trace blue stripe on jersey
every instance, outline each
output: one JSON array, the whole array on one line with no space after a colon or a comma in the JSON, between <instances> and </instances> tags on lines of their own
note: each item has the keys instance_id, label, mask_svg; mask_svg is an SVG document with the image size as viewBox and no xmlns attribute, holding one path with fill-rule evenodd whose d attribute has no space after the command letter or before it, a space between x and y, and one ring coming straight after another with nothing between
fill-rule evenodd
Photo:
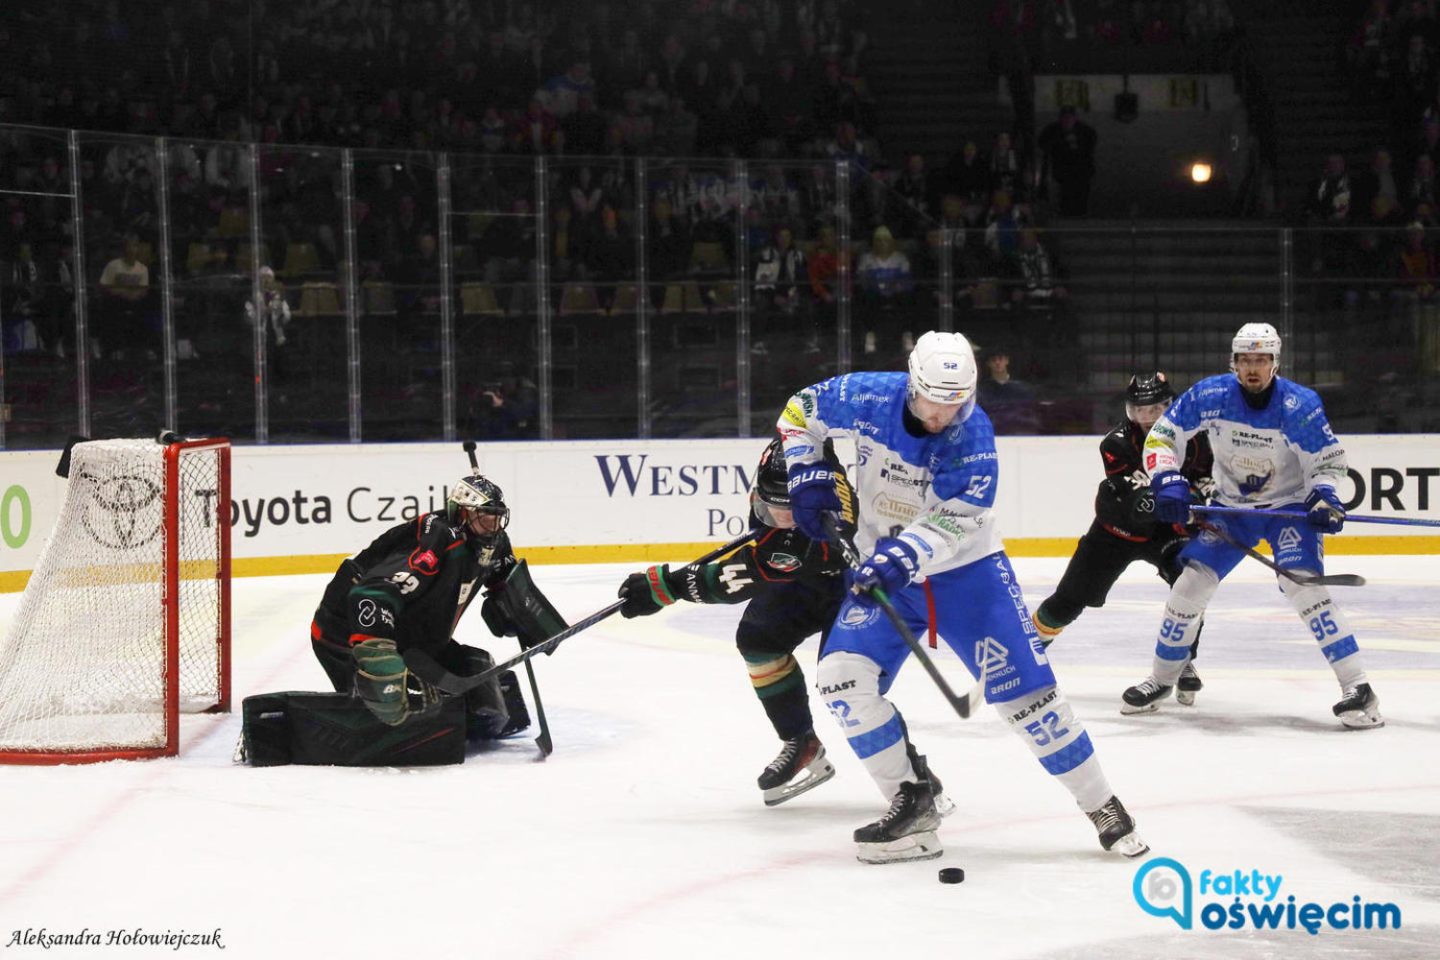
<instances>
[{"instance_id":1,"label":"blue stripe on jersey","mask_svg":"<svg viewBox=\"0 0 1440 960\"><path fill-rule=\"evenodd\" d=\"M898 710L887 723L868 732L849 737L849 742L857 757L863 760L901 741L904 735L904 727Z\"/></svg>"},{"instance_id":2,"label":"blue stripe on jersey","mask_svg":"<svg viewBox=\"0 0 1440 960\"><path fill-rule=\"evenodd\" d=\"M1053 753L1039 758L1042 765L1049 774L1057 775L1069 772L1090 758L1094 751L1087 731L1072 743Z\"/></svg>"},{"instance_id":3,"label":"blue stripe on jersey","mask_svg":"<svg viewBox=\"0 0 1440 960\"><path fill-rule=\"evenodd\" d=\"M1333 663L1352 655L1358 652L1358 645L1353 636L1349 635L1320 648L1328 663Z\"/></svg>"}]
</instances>

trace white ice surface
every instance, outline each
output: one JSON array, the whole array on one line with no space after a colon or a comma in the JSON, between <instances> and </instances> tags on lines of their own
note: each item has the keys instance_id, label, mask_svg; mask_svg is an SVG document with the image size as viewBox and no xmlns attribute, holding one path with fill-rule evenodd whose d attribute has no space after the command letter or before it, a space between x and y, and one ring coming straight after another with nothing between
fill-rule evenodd
<instances>
[{"instance_id":1,"label":"white ice surface","mask_svg":"<svg viewBox=\"0 0 1440 960\"><path fill-rule=\"evenodd\" d=\"M1401 931L1188 932L1139 910L1130 891L1137 864L1101 852L1088 821L990 710L966 722L954 717L916 666L903 671L891 695L959 808L942 829L943 860L876 867L856 863L850 831L883 812L885 804L812 692L817 727L839 770L833 781L780 807L765 808L753 780L778 748L732 644L739 608L680 605L643 621L606 620L537 663L557 750L544 764L528 736L473 755L463 766L416 771L232 766L240 715L186 717L179 759L0 771L0 947L27 931L221 930L227 950L6 947L5 955L481 958L951 958L1440 957L1440 557L1332 557L1331 570L1370 576L1369 587L1333 591L1354 626L1389 724L1382 731L1343 731L1329 712L1339 690L1313 643L1262 567L1243 564L1213 600L1198 667L1207 685L1193 710L1168 703L1157 716L1120 717L1118 693L1146 674L1165 587L1137 564L1101 610L1087 611L1051 649L1058 680L1087 724L1109 778L1155 851L1192 867L1281 873L1299 899L1395 901L1405 917ZM308 647L308 622L326 577L240 579L234 583L236 696L325 685ZM628 566L544 567L534 577L572 620L608 604ZM1036 605L1055 585L1063 560L1016 560L1029 602ZM514 642L481 638L482 620L473 614L458 635L508 657ZM939 866L963 866L963 885L937 884ZM969 686L948 650L940 661L958 689ZM14 614L19 595L0 595L0 630ZM813 680L814 640L797 654Z\"/></svg>"}]
</instances>

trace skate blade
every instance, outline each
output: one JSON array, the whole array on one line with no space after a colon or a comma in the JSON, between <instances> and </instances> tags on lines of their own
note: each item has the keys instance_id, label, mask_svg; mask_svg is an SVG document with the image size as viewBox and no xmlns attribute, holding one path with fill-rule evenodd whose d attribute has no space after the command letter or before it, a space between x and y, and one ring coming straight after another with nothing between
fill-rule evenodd
<instances>
[{"instance_id":1,"label":"skate blade","mask_svg":"<svg viewBox=\"0 0 1440 960\"><path fill-rule=\"evenodd\" d=\"M906 836L887 843L857 843L857 858L860 862L870 864L883 864L937 859L944 854L936 833L927 831Z\"/></svg>"},{"instance_id":2,"label":"skate blade","mask_svg":"<svg viewBox=\"0 0 1440 960\"><path fill-rule=\"evenodd\" d=\"M1157 712L1159 706L1158 702L1154 702L1140 706L1131 705L1122 701L1120 712L1123 715L1136 715Z\"/></svg>"},{"instance_id":3,"label":"skate blade","mask_svg":"<svg viewBox=\"0 0 1440 960\"><path fill-rule=\"evenodd\" d=\"M1109 852L1115 853L1128 858L1133 858L1141 856L1149 852L1150 848L1139 837L1134 831L1116 840L1109 848Z\"/></svg>"},{"instance_id":4,"label":"skate blade","mask_svg":"<svg viewBox=\"0 0 1440 960\"><path fill-rule=\"evenodd\" d=\"M1186 706L1193 706L1196 699L1196 691L1189 691L1181 690L1176 692L1175 696L1177 703Z\"/></svg>"},{"instance_id":5,"label":"skate blade","mask_svg":"<svg viewBox=\"0 0 1440 960\"><path fill-rule=\"evenodd\" d=\"M775 806L818 786L835 776L835 769L832 764L822 756L801 771L797 778L785 784L763 791L763 798L765 806Z\"/></svg>"},{"instance_id":6,"label":"skate blade","mask_svg":"<svg viewBox=\"0 0 1440 960\"><path fill-rule=\"evenodd\" d=\"M1383 718L1377 714L1373 715L1363 711L1348 711L1339 715L1340 722L1348 729L1372 729L1383 727L1385 722Z\"/></svg>"}]
</instances>

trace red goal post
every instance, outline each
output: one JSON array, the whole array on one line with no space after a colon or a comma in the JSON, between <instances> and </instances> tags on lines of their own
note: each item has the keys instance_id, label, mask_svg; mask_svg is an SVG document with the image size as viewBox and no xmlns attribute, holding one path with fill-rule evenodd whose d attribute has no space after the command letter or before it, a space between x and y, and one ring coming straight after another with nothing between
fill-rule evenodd
<instances>
[{"instance_id":1,"label":"red goal post","mask_svg":"<svg viewBox=\"0 0 1440 960\"><path fill-rule=\"evenodd\" d=\"M229 711L231 662L230 443L223 438L161 443L149 440L100 440L75 444L60 512L0 648L0 763L49 764L170 756L179 752L179 713Z\"/></svg>"}]
</instances>

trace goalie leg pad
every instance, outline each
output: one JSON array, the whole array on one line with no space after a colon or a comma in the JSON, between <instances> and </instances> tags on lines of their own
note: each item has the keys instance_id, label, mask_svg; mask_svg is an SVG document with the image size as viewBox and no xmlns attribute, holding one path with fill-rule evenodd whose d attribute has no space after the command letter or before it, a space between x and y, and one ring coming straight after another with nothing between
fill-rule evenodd
<instances>
[{"instance_id":1,"label":"goalie leg pad","mask_svg":"<svg viewBox=\"0 0 1440 960\"><path fill-rule=\"evenodd\" d=\"M254 767L286 764L356 766L424 766L462 763L465 749L463 703L459 698L447 699L432 713L415 716L398 726L382 722L356 697L333 693L285 692L250 696L243 701L242 741L247 762Z\"/></svg>"},{"instance_id":2,"label":"goalie leg pad","mask_svg":"<svg viewBox=\"0 0 1440 960\"><path fill-rule=\"evenodd\" d=\"M466 716L467 734L471 739L495 739L504 735L510 727L511 716L503 686L503 676L494 679L466 693L464 699ZM445 668L458 676L471 676L489 669L494 665L493 657L483 649L462 644L452 640L441 652L437 659Z\"/></svg>"}]
</instances>

